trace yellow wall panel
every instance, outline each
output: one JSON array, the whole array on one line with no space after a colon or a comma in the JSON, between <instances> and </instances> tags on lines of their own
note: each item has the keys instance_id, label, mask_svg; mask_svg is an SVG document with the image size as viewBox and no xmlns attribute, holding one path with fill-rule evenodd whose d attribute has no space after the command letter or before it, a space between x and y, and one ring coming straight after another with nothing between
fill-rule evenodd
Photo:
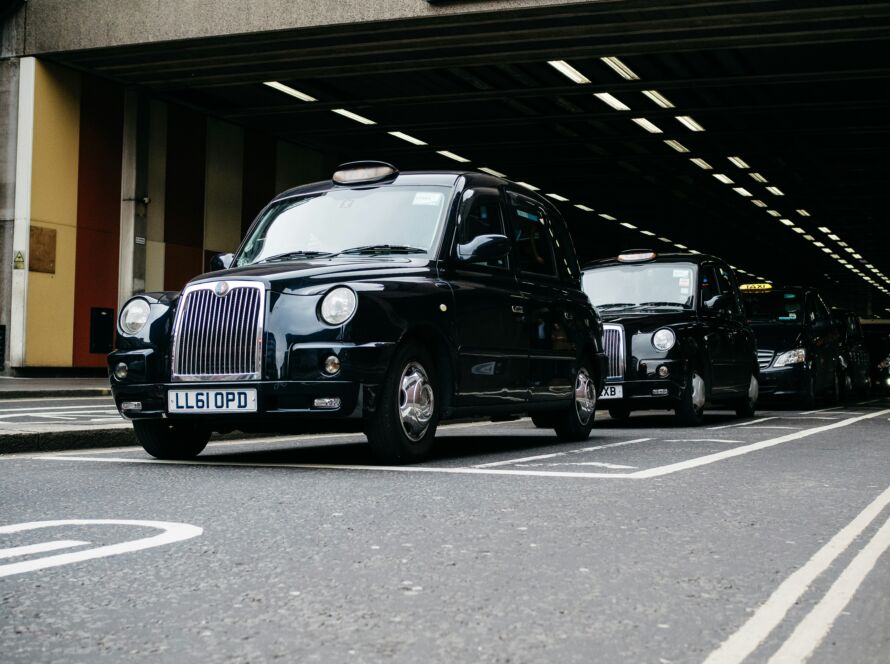
<instances>
[{"instance_id":1,"label":"yellow wall panel","mask_svg":"<svg viewBox=\"0 0 890 664\"><path fill-rule=\"evenodd\" d=\"M162 242L156 242L149 239L146 243L145 292L164 291L165 260L165 244Z\"/></svg>"},{"instance_id":2,"label":"yellow wall panel","mask_svg":"<svg viewBox=\"0 0 890 664\"><path fill-rule=\"evenodd\" d=\"M26 366L49 366L66 367L72 365L73 339L79 138L80 118L80 77L76 72L38 61L36 65L35 84L31 203L31 225L57 230L55 274L29 272L25 360Z\"/></svg>"}]
</instances>

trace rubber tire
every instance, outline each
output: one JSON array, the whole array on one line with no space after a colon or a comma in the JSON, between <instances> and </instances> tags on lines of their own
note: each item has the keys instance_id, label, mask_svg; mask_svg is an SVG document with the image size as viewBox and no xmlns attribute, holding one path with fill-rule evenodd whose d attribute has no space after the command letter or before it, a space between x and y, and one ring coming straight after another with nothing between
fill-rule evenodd
<instances>
[{"instance_id":1,"label":"rubber tire","mask_svg":"<svg viewBox=\"0 0 890 664\"><path fill-rule=\"evenodd\" d=\"M555 418L553 413L538 413L531 415L532 422L536 428L547 429L553 429L555 426Z\"/></svg>"},{"instance_id":2,"label":"rubber tire","mask_svg":"<svg viewBox=\"0 0 890 664\"><path fill-rule=\"evenodd\" d=\"M756 410L756 401L752 401L747 394L743 398L738 401L735 406L735 412L737 417L742 418L747 418L754 417ZM754 377L753 372L749 377L749 386L750 384L750 379Z\"/></svg>"},{"instance_id":3,"label":"rubber tire","mask_svg":"<svg viewBox=\"0 0 890 664\"><path fill-rule=\"evenodd\" d=\"M211 436L211 431L197 426L184 423L171 423L167 420L135 420L133 424L136 437L146 452L156 458L166 460L185 460L194 459L204 450Z\"/></svg>"},{"instance_id":4,"label":"rubber tire","mask_svg":"<svg viewBox=\"0 0 890 664\"><path fill-rule=\"evenodd\" d=\"M614 420L623 422L629 419L631 413L630 409L622 407L616 407L612 408L609 408L608 411L610 418Z\"/></svg>"},{"instance_id":5,"label":"rubber tire","mask_svg":"<svg viewBox=\"0 0 890 664\"><path fill-rule=\"evenodd\" d=\"M683 391L683 395L679 404L675 409L675 417L677 422L680 426L691 427L700 426L704 419L704 407L697 411L692 402L692 373L686 378L686 385Z\"/></svg>"},{"instance_id":6,"label":"rubber tire","mask_svg":"<svg viewBox=\"0 0 890 664\"><path fill-rule=\"evenodd\" d=\"M586 424L582 424L578 416L575 403L574 382L573 383L573 394L571 406L555 415L555 422L553 427L558 439L562 442L579 442L587 440L590 435L595 418L596 408L598 401L598 395L595 388L596 384L595 373L594 375L589 367L593 365L589 360L584 360L576 370L576 376L583 368L594 383L594 409Z\"/></svg>"},{"instance_id":7,"label":"rubber tire","mask_svg":"<svg viewBox=\"0 0 890 664\"><path fill-rule=\"evenodd\" d=\"M414 341L409 341L399 347L396 351L381 387L380 396L376 410L366 421L364 432L370 444L373 455L379 462L392 465L418 462L428 457L433 448L436 429L438 424L441 400L435 365L431 356L422 345ZM428 428L421 440L416 442L412 441L405 435L398 412L399 396L399 382L406 365L413 361L418 362L426 372L432 385L434 398L434 411Z\"/></svg>"}]
</instances>

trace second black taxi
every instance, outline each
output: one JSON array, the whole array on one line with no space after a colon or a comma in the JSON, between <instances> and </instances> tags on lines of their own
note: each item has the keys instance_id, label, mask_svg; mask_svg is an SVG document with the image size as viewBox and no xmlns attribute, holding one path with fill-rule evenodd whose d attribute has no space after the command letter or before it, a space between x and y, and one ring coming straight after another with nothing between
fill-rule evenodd
<instances>
[{"instance_id":1,"label":"second black taxi","mask_svg":"<svg viewBox=\"0 0 890 664\"><path fill-rule=\"evenodd\" d=\"M600 397L613 419L625 419L634 410L661 409L674 410L678 423L688 426L701 424L706 404L720 404L734 409L738 416L753 416L759 392L759 369L753 332L746 322L738 288L731 267L720 259L709 255L686 253L657 254L650 249L626 251L615 258L593 262L584 267L583 287L604 322L604 345L609 364L605 387Z\"/></svg>"}]
</instances>

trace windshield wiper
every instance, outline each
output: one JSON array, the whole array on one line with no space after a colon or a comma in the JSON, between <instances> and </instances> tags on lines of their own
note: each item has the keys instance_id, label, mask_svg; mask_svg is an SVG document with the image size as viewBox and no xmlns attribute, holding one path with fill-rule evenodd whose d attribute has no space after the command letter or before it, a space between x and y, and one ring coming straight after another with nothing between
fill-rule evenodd
<instances>
[{"instance_id":1,"label":"windshield wiper","mask_svg":"<svg viewBox=\"0 0 890 664\"><path fill-rule=\"evenodd\" d=\"M330 252L298 250L274 255L264 258L256 263L274 262L298 258L312 258L322 256L327 256L331 255Z\"/></svg>"},{"instance_id":2,"label":"windshield wiper","mask_svg":"<svg viewBox=\"0 0 890 664\"><path fill-rule=\"evenodd\" d=\"M378 245L368 245L350 248L338 252L334 255L353 254L363 255L382 254L402 254L427 253L427 250L421 248L403 245L376 244Z\"/></svg>"}]
</instances>

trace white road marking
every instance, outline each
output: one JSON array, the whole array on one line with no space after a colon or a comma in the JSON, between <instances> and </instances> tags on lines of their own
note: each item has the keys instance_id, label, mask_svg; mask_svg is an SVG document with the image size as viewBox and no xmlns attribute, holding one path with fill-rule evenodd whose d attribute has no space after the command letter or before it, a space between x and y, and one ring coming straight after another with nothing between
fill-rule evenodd
<instances>
[{"instance_id":1,"label":"white road marking","mask_svg":"<svg viewBox=\"0 0 890 664\"><path fill-rule=\"evenodd\" d=\"M132 552L185 540L201 535L204 529L193 525L173 522L133 520L102 520L77 519L73 520L41 521L0 526L0 535L23 532L42 528L72 526L117 525L144 527L162 530L160 534L149 537L73 552L38 558L0 566L0 578L13 575L94 559Z\"/></svg>"},{"instance_id":2,"label":"white road marking","mask_svg":"<svg viewBox=\"0 0 890 664\"><path fill-rule=\"evenodd\" d=\"M602 449L624 446L648 441L652 438L642 438L632 440L606 444L582 448L565 452L558 452L515 459L505 460L483 464L479 464L472 466L475 468L488 468L506 465L513 465L525 462L552 458L569 454L585 453Z\"/></svg>"},{"instance_id":3,"label":"white road marking","mask_svg":"<svg viewBox=\"0 0 890 664\"><path fill-rule=\"evenodd\" d=\"M703 664L740 664L758 647L780 623L809 587L855 540L880 514L890 502L890 488L887 488L848 524L810 558L805 564L786 579L738 630L709 655Z\"/></svg>"},{"instance_id":4,"label":"white road marking","mask_svg":"<svg viewBox=\"0 0 890 664\"><path fill-rule=\"evenodd\" d=\"M74 401L103 401L107 403L112 398L110 394L109 395L105 395L73 397L40 397L36 396L8 399L2 399L2 403L14 403L42 401L54 401L52 402L63 401L67 402Z\"/></svg>"},{"instance_id":5,"label":"white road marking","mask_svg":"<svg viewBox=\"0 0 890 664\"><path fill-rule=\"evenodd\" d=\"M81 411L99 409L110 409L114 404L103 403L103 404L76 406L78 405L62 406L49 406L18 408L0 408L0 413L24 413L34 411L40 411L38 412L61 410L67 411L74 410Z\"/></svg>"},{"instance_id":6,"label":"white road marking","mask_svg":"<svg viewBox=\"0 0 890 664\"><path fill-rule=\"evenodd\" d=\"M805 415L810 414L826 412L842 409L845 406L833 406L835 407L830 407L812 410L804 411L800 412L801 415Z\"/></svg>"},{"instance_id":7,"label":"white road marking","mask_svg":"<svg viewBox=\"0 0 890 664\"><path fill-rule=\"evenodd\" d=\"M747 428L754 429L778 429L795 430L803 428L801 427L791 426L773 425L765 425L761 426L752 426Z\"/></svg>"},{"instance_id":8,"label":"white road marking","mask_svg":"<svg viewBox=\"0 0 890 664\"><path fill-rule=\"evenodd\" d=\"M729 428L744 427L763 422L771 420L778 419L777 415L770 417L765 417L749 421L749 422L736 423L714 427L709 427L709 430L717 430Z\"/></svg>"},{"instance_id":9,"label":"white road marking","mask_svg":"<svg viewBox=\"0 0 890 664\"><path fill-rule=\"evenodd\" d=\"M889 409L851 418L829 424L802 430L782 436L692 459L651 469L635 472L630 477L639 478L646 478L657 477L709 464L800 439L854 424L867 419L883 416L890 413Z\"/></svg>"},{"instance_id":10,"label":"white road marking","mask_svg":"<svg viewBox=\"0 0 890 664\"><path fill-rule=\"evenodd\" d=\"M663 441L666 442L672 443L681 442L708 442L727 443L731 444L736 443L743 443L744 441L728 439L710 438L702 438L698 439L667 439Z\"/></svg>"},{"instance_id":11,"label":"white road marking","mask_svg":"<svg viewBox=\"0 0 890 664\"><path fill-rule=\"evenodd\" d=\"M52 551L86 545L90 542L74 540L60 540L31 545L0 549L0 559L2 559Z\"/></svg>"},{"instance_id":12,"label":"white road marking","mask_svg":"<svg viewBox=\"0 0 890 664\"><path fill-rule=\"evenodd\" d=\"M573 466L592 466L619 470L632 469L636 469L636 466L625 465L602 462L566 462L568 463L548 464L552 466L566 465Z\"/></svg>"},{"instance_id":13,"label":"white road marking","mask_svg":"<svg viewBox=\"0 0 890 664\"><path fill-rule=\"evenodd\" d=\"M835 621L851 600L880 557L890 546L890 518L880 529L840 575L822 599L798 625L791 635L769 661L770 664L788 664L804 662L809 658L828 634Z\"/></svg>"}]
</instances>

